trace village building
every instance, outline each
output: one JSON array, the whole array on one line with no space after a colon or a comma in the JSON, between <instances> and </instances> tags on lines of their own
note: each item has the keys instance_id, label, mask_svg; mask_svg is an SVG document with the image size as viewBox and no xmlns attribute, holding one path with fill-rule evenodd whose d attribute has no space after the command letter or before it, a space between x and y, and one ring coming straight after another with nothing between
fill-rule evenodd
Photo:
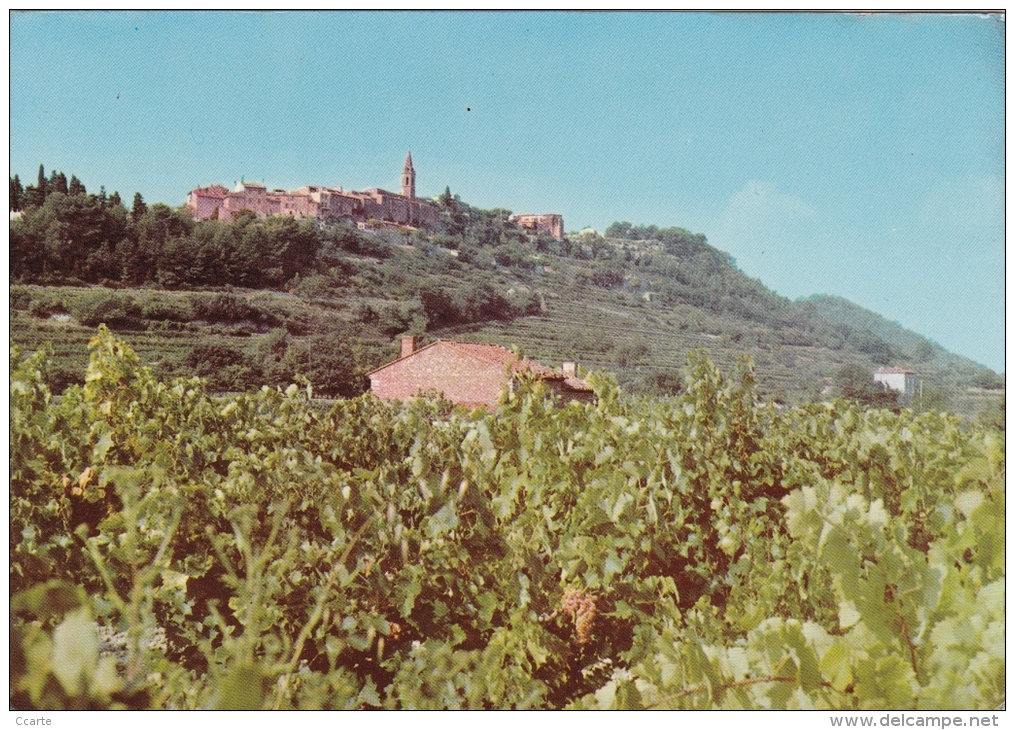
<instances>
[{"instance_id":1,"label":"village building","mask_svg":"<svg viewBox=\"0 0 1015 730\"><path fill-rule=\"evenodd\" d=\"M564 239L564 227L562 215L558 214L516 214L509 216L509 221L517 224L521 227L527 230L537 232L545 232L559 240Z\"/></svg>"},{"instance_id":2,"label":"village building","mask_svg":"<svg viewBox=\"0 0 1015 730\"><path fill-rule=\"evenodd\" d=\"M884 387L894 390L907 396L913 396L916 391L916 372L901 368L886 368L882 367L877 370L874 375L875 382L882 383Z\"/></svg>"},{"instance_id":3,"label":"village building","mask_svg":"<svg viewBox=\"0 0 1015 730\"><path fill-rule=\"evenodd\" d=\"M415 174L410 153L407 157L401 175L401 193L396 193L377 188L370 188L364 191L347 191L340 187L304 186L292 191L276 190L268 191L262 183L242 181L231 191L219 185L195 188L188 194L187 205L194 219L231 221L240 210L250 210L260 218L277 215L283 215L301 218L346 219L362 225L371 220L406 227L433 226L439 219L439 207L431 201L415 197Z\"/></svg>"},{"instance_id":4,"label":"village building","mask_svg":"<svg viewBox=\"0 0 1015 730\"><path fill-rule=\"evenodd\" d=\"M440 340L417 349L415 337L407 336L401 339L401 353L399 358L368 373L371 392L379 398L404 400L427 393L439 394L456 404L471 408L483 407L495 411L503 391L513 388L516 379L526 374L544 381L550 390L564 400L592 401L592 387L577 377L575 364L566 362L561 372L544 366L528 358L520 358L510 350L496 345Z\"/></svg>"},{"instance_id":5,"label":"village building","mask_svg":"<svg viewBox=\"0 0 1015 730\"><path fill-rule=\"evenodd\" d=\"M197 187L188 194L187 206L194 219L217 219L229 193L227 189L219 185L213 185L205 188Z\"/></svg>"}]
</instances>

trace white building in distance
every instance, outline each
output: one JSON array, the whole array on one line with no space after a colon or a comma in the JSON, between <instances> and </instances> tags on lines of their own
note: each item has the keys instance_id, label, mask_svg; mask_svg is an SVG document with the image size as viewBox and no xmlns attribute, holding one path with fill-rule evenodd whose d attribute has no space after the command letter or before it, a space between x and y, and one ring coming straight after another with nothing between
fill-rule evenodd
<instances>
[{"instance_id":1,"label":"white building in distance","mask_svg":"<svg viewBox=\"0 0 1015 730\"><path fill-rule=\"evenodd\" d=\"M874 380L882 384L886 387L899 392L907 396L911 396L915 394L916 388L916 373L910 370L899 368L885 368L881 367L874 373Z\"/></svg>"}]
</instances>

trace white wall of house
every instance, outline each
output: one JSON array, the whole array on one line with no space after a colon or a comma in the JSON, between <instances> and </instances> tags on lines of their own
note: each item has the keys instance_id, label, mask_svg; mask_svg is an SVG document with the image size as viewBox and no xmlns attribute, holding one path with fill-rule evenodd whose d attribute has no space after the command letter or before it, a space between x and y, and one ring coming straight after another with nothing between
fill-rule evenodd
<instances>
[{"instance_id":1,"label":"white wall of house","mask_svg":"<svg viewBox=\"0 0 1015 730\"><path fill-rule=\"evenodd\" d=\"M887 371L878 370L874 375L874 381L883 383L886 387L906 395L911 396L915 394L916 384L916 374L908 371L903 372Z\"/></svg>"}]
</instances>

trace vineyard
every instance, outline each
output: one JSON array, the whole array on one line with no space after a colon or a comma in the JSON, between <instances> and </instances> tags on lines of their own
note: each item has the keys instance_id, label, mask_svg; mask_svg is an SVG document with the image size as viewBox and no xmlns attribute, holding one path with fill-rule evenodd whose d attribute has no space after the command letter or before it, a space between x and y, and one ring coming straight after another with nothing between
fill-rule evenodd
<instances>
[{"instance_id":1,"label":"vineyard","mask_svg":"<svg viewBox=\"0 0 1015 730\"><path fill-rule=\"evenodd\" d=\"M783 409L757 402L752 364L744 358L723 374L703 353L691 354L678 397L655 399L626 397L609 377L593 375L595 404L557 404L533 381L505 395L498 413L465 413L438 399L392 405L364 396L321 406L306 382L227 397L212 396L198 378L159 381L130 348L99 327L84 380L54 399L46 388L46 355L11 351L10 464L11 706L19 708L624 708L979 709L999 706L1005 692L1004 431L937 412L867 410L839 401ZM114 634L123 650L108 649Z\"/></svg>"}]
</instances>

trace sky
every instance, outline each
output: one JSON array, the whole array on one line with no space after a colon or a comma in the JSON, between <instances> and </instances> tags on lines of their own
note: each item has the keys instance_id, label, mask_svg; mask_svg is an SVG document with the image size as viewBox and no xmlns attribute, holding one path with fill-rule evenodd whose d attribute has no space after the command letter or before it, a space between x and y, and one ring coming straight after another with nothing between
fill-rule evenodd
<instances>
[{"instance_id":1,"label":"sky","mask_svg":"<svg viewBox=\"0 0 1015 730\"><path fill-rule=\"evenodd\" d=\"M732 255L746 274L791 300L817 293L840 295L997 371L1004 372L1004 17L947 14L340 12L23 12L10 15L10 174L32 184L40 163L130 200L136 190L148 201L180 206L194 186L250 180L287 190L307 184L397 190L404 157L411 149L419 197L432 197L448 187L471 206L563 214L567 230L604 229L613 221L687 228Z\"/></svg>"}]
</instances>

